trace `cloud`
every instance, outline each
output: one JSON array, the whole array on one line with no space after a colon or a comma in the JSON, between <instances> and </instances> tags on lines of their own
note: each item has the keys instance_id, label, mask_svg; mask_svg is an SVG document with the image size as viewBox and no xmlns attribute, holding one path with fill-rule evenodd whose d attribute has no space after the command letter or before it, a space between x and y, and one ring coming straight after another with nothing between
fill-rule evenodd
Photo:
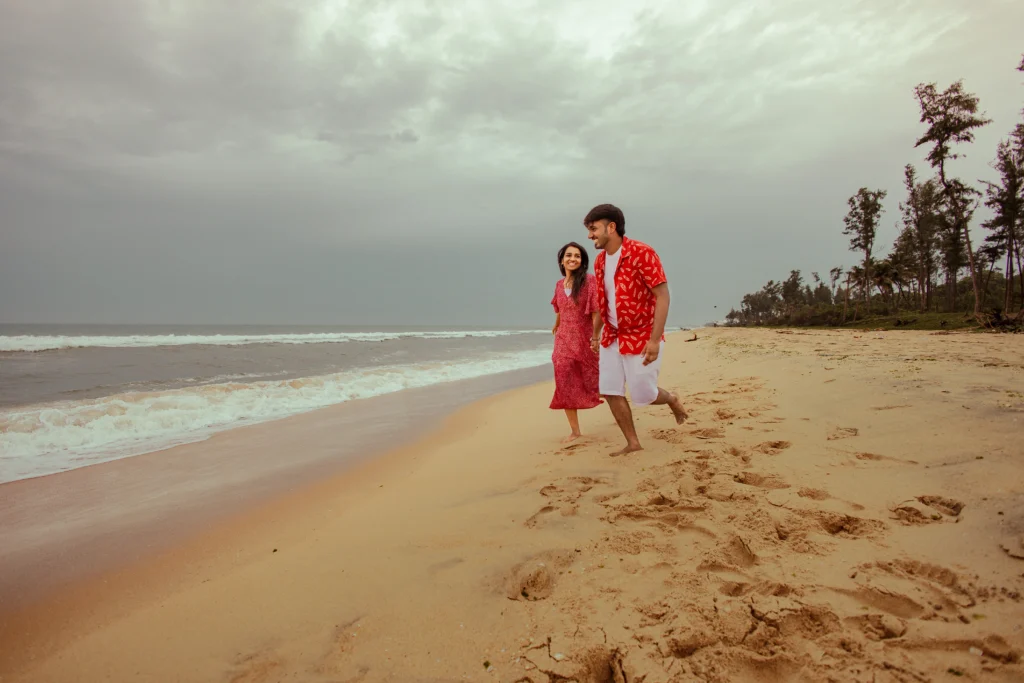
<instances>
[{"instance_id":1,"label":"cloud","mask_svg":"<svg viewBox=\"0 0 1024 683\"><path fill-rule=\"evenodd\" d=\"M675 3L659 0L644 3L436 0L383 4L366 0L295 3L278 0L54 0L29 4L0 0L0 197L6 207L8 259L48 256L39 266L67 267L84 239L168 247L168 233L180 258L222 243L263 263L283 242L295 249L377 248L390 240L403 249L451 246L497 249L513 259L524 242L578 237L579 218L595 202L621 202L639 232L665 251L681 278L706 279L712 267L693 245L755 265L751 278L799 266L793 248L805 249L819 271L844 255L839 222L845 199L861 185L887 186L897 202L902 165L921 157L912 147L917 121L913 84L966 77L1000 127L1008 129L1019 108L1019 92L1011 92L1020 47L1013 39L1024 9L1007 0L914 2L781 0ZM982 174L999 130L979 138L970 173ZM97 253L91 271L96 279L125 258ZM215 283L216 262L199 254L194 276ZM761 282L737 283L736 297ZM0 315L25 315L25 302ZM776 248L735 252L765 242ZM138 301L119 310L130 318Z\"/></svg>"}]
</instances>

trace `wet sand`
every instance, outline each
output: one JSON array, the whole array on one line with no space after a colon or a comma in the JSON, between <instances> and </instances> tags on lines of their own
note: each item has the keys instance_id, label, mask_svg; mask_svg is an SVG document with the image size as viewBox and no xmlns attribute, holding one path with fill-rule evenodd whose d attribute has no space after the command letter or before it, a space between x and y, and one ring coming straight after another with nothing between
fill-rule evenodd
<instances>
[{"instance_id":1,"label":"wet sand","mask_svg":"<svg viewBox=\"0 0 1024 683\"><path fill-rule=\"evenodd\" d=\"M708 330L693 344L677 333L666 345L662 385L680 392L691 411L691 422L678 428L664 406L635 409L644 452L609 458L621 440L604 406L581 415L586 440L565 450L557 443L566 430L563 416L546 409L552 387L544 383L488 398L462 409L426 438L260 505L168 546L168 550L49 592L44 600L5 618L0 629L0 680L6 681L534 681L834 681L1022 680L1024 563L1024 429L1024 339L1014 336L899 332ZM312 428L287 434L279 423L251 438L238 429L236 449L286 448L292 454L324 448L325 433ZM214 460L226 447L213 440L193 446Z\"/></svg>"},{"instance_id":2,"label":"wet sand","mask_svg":"<svg viewBox=\"0 0 1024 683\"><path fill-rule=\"evenodd\" d=\"M347 470L365 459L398 447L427 432L457 408L502 391L547 379L551 370L541 367L426 387L340 404L331 408L216 434L209 440L42 477L0 484L0 535L4 557L0 573L0 615L19 609L61 586L102 574L106 570L150 557L218 521Z\"/></svg>"}]
</instances>

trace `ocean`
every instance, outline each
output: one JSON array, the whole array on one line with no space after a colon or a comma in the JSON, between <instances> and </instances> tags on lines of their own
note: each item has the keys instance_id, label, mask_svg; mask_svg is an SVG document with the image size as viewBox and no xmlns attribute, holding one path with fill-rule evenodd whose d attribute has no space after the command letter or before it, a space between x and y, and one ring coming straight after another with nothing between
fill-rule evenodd
<instances>
[{"instance_id":1,"label":"ocean","mask_svg":"<svg viewBox=\"0 0 1024 683\"><path fill-rule=\"evenodd\" d=\"M541 366L550 362L552 338L549 330L527 330L327 327L307 326L127 326L105 325L4 325L0 325L0 483L35 477L204 439L219 431L280 418L344 402L420 387Z\"/></svg>"}]
</instances>

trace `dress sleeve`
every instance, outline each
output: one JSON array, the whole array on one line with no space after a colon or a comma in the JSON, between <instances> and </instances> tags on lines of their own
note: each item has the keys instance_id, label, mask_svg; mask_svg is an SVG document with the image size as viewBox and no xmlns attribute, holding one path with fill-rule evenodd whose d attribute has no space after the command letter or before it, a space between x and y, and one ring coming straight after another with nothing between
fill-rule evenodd
<instances>
[{"instance_id":1,"label":"dress sleeve","mask_svg":"<svg viewBox=\"0 0 1024 683\"><path fill-rule=\"evenodd\" d=\"M667 280L660 258L653 248L645 249L639 260L639 269L645 285L651 289L668 281Z\"/></svg>"}]
</instances>

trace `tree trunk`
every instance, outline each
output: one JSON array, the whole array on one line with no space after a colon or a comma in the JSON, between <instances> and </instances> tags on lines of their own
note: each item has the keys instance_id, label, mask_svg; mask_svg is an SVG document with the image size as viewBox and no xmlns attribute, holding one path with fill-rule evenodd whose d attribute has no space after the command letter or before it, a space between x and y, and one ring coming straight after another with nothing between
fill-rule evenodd
<instances>
[{"instance_id":1,"label":"tree trunk","mask_svg":"<svg viewBox=\"0 0 1024 683\"><path fill-rule=\"evenodd\" d=\"M978 279L975 264L974 255L970 238L968 226L965 219L963 225L964 235L966 243L972 286L974 294L974 314L977 315L980 313L981 302L978 284Z\"/></svg>"},{"instance_id":2,"label":"tree trunk","mask_svg":"<svg viewBox=\"0 0 1024 683\"><path fill-rule=\"evenodd\" d=\"M842 320L842 324L846 324L849 299L850 273L847 273L847 278L844 296L844 302Z\"/></svg>"},{"instance_id":3,"label":"tree trunk","mask_svg":"<svg viewBox=\"0 0 1024 683\"><path fill-rule=\"evenodd\" d=\"M946 269L946 288L947 312L954 312L956 309L956 292L957 288L956 284L957 278L957 269Z\"/></svg>"},{"instance_id":4,"label":"tree trunk","mask_svg":"<svg viewBox=\"0 0 1024 683\"><path fill-rule=\"evenodd\" d=\"M1021 247L1018 242L1015 246L1017 262L1017 271L1020 285L1021 303L1020 311L1024 311L1024 268L1022 268L1021 255Z\"/></svg>"},{"instance_id":5,"label":"tree trunk","mask_svg":"<svg viewBox=\"0 0 1024 683\"><path fill-rule=\"evenodd\" d=\"M985 283L983 289L986 302L989 291L989 287L994 270L995 266L995 261L993 257L993 259L988 272L985 279Z\"/></svg>"},{"instance_id":6,"label":"tree trunk","mask_svg":"<svg viewBox=\"0 0 1024 683\"><path fill-rule=\"evenodd\" d=\"M926 269L923 265L919 271L917 281L918 279L918 290L917 294L919 301L918 303L920 312L925 312L927 309L927 287L926 289L927 273Z\"/></svg>"},{"instance_id":7,"label":"tree trunk","mask_svg":"<svg viewBox=\"0 0 1024 683\"><path fill-rule=\"evenodd\" d=\"M864 272L863 275L863 284L864 300L867 307L870 308L870 294L871 290L870 283L870 254L865 250Z\"/></svg>"},{"instance_id":8,"label":"tree trunk","mask_svg":"<svg viewBox=\"0 0 1024 683\"><path fill-rule=\"evenodd\" d=\"M1005 272L1004 295L1004 313L1008 315L1012 308L1014 296L1014 272L1013 268L1014 262L1013 256L1014 246L1011 238L1011 241L1007 253Z\"/></svg>"}]
</instances>

